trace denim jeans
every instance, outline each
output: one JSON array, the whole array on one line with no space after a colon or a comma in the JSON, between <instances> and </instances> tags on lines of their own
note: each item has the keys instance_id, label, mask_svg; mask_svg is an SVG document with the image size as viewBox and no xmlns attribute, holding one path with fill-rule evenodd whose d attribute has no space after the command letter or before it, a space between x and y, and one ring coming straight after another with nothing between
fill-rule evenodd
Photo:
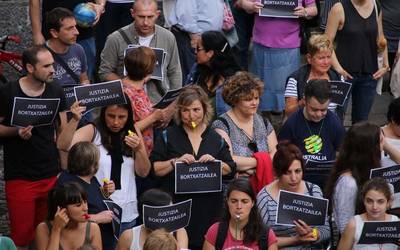
<instances>
[{"instance_id":1,"label":"denim jeans","mask_svg":"<svg viewBox=\"0 0 400 250\"><path fill-rule=\"evenodd\" d=\"M353 124L357 122L364 121L368 120L368 116L372 106L376 92L377 80L373 79L372 74L354 73L350 75L354 78L348 81L352 84L352 121Z\"/></svg>"},{"instance_id":2,"label":"denim jeans","mask_svg":"<svg viewBox=\"0 0 400 250\"><path fill-rule=\"evenodd\" d=\"M89 37L91 38L84 39L77 42L83 47L83 48L85 52L87 61L87 74L92 84L94 81L94 74L96 59L96 53L95 38L93 37Z\"/></svg>"}]
</instances>

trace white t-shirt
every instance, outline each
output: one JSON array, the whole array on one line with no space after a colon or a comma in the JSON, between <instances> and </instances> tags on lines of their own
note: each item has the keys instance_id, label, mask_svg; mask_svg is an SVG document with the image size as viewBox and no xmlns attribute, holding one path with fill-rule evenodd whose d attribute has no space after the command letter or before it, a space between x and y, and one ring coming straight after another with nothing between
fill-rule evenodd
<instances>
[{"instance_id":1,"label":"white t-shirt","mask_svg":"<svg viewBox=\"0 0 400 250\"><path fill-rule=\"evenodd\" d=\"M139 36L139 43L140 45L150 47L150 43L152 39L154 36L154 34L151 35L146 37Z\"/></svg>"}]
</instances>

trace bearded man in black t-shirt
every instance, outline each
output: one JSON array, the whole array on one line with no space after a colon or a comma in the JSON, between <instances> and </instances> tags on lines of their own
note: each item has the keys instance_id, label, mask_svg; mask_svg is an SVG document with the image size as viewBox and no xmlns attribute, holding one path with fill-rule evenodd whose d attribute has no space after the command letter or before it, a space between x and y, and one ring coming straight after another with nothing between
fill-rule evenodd
<instances>
[{"instance_id":1,"label":"bearded man in black t-shirt","mask_svg":"<svg viewBox=\"0 0 400 250\"><path fill-rule=\"evenodd\" d=\"M34 46L23 51L23 62L27 75L21 78L16 82L11 82L0 89L0 138L3 144L4 156L4 168L7 204L9 211L11 226L11 237L19 248L27 248L34 238L34 231L38 223L45 219L47 212L47 193L54 186L59 170L59 159L56 144L56 135L61 129L65 123L66 119L65 113L66 105L64 94L60 86L52 83L54 70L53 66L54 60L50 52L43 46ZM20 112L13 112L16 97L60 100L56 111L56 118L49 125L35 126L29 125L21 127L11 125L15 115Z\"/></svg>"}]
</instances>

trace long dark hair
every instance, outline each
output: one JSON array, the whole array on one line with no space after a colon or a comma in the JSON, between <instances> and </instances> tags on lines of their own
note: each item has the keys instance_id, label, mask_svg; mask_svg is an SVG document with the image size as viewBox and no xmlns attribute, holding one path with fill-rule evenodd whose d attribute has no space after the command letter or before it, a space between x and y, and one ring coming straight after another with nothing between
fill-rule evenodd
<instances>
[{"instance_id":1,"label":"long dark hair","mask_svg":"<svg viewBox=\"0 0 400 250\"><path fill-rule=\"evenodd\" d=\"M228 202L229 197L232 191L237 191L245 193L249 196L254 204L250 212L248 222L243 229L244 233L244 237L243 242L248 245L255 242L259 241L262 230L265 227L263 223L257 207L256 200L256 196L254 192L248 179L244 178L238 178L231 181L228 187L227 196L225 204L225 207L223 211L222 220L229 224L230 218L231 220L231 215L229 211Z\"/></svg>"},{"instance_id":2,"label":"long dark hair","mask_svg":"<svg viewBox=\"0 0 400 250\"><path fill-rule=\"evenodd\" d=\"M128 135L128 131L136 132L134 125L134 119L131 104L129 97L125 96L126 104L119 104L115 106L117 106L126 110L127 110L128 114L127 121L125 125L120 132L118 132L122 146L122 151L123 155L130 157L132 156L132 149L124 143L124 137ZM112 140L111 138L113 134L117 134L110 131L106 124L105 117L105 113L108 107L112 106L106 106L101 109L100 115L95 122L95 125L101 137L101 142L105 149L110 153L112 150Z\"/></svg>"},{"instance_id":3,"label":"long dark hair","mask_svg":"<svg viewBox=\"0 0 400 250\"><path fill-rule=\"evenodd\" d=\"M205 52L211 51L215 52L207 65L198 64L197 80L197 84L205 90L208 95L213 95L212 91L216 88L221 77L227 78L233 75L241 69L239 65L233 56L231 47L226 39L222 33L218 31L205 31L201 36L202 44ZM212 78L212 83L210 87L206 83Z\"/></svg>"},{"instance_id":4,"label":"long dark hair","mask_svg":"<svg viewBox=\"0 0 400 250\"><path fill-rule=\"evenodd\" d=\"M359 122L361 123L354 124L348 131L345 137L338 156L330 175L326 191L326 195L329 199L333 198L334 189L337 181L340 176L347 171L351 171L351 175L355 180L358 187L362 187L365 182L369 179L371 169L381 167L380 160L381 156L380 143L380 137L381 131L378 126L367 122ZM356 203L356 214L364 213L365 208L360 200L360 189L358 192ZM330 205L330 210L332 209Z\"/></svg>"}]
</instances>

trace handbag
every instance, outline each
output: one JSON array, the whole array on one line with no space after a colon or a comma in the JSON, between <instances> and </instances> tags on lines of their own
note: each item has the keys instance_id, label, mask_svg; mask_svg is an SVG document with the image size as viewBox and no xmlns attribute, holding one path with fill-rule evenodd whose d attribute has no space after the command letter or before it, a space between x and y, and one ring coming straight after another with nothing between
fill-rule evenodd
<instances>
[{"instance_id":1,"label":"handbag","mask_svg":"<svg viewBox=\"0 0 400 250\"><path fill-rule=\"evenodd\" d=\"M225 31L229 31L234 28L235 22L228 0L225 0L224 3L223 19L222 30Z\"/></svg>"}]
</instances>

